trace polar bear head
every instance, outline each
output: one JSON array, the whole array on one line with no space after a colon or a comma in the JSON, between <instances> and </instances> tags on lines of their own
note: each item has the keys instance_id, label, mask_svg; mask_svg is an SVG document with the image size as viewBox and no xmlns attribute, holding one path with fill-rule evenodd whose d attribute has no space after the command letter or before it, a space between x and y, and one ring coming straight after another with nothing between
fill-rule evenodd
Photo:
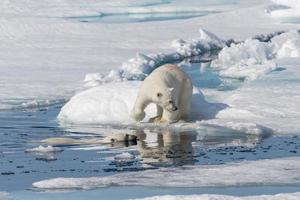
<instances>
[{"instance_id":1,"label":"polar bear head","mask_svg":"<svg viewBox=\"0 0 300 200\"><path fill-rule=\"evenodd\" d=\"M178 99L174 98L174 88L167 88L160 90L155 93L154 102L164 109L165 109L171 112L173 111L177 111L178 109L177 100Z\"/></svg>"}]
</instances>

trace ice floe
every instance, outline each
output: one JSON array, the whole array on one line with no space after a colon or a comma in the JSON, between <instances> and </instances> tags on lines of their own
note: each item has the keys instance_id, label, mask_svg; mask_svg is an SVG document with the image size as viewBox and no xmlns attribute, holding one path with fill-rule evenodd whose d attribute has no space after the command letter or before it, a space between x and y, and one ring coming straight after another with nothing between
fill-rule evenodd
<instances>
[{"instance_id":1,"label":"ice floe","mask_svg":"<svg viewBox=\"0 0 300 200\"><path fill-rule=\"evenodd\" d=\"M202 195L168 195L158 196L148 197L140 199L138 200L295 200L300 198L300 193L279 193L281 194L271 195L267 195L251 196L247 196L241 197L237 196L219 195L210 195L206 194Z\"/></svg>"},{"instance_id":2,"label":"ice floe","mask_svg":"<svg viewBox=\"0 0 300 200\"><path fill-rule=\"evenodd\" d=\"M135 156L130 153L126 152L123 152L123 153L115 155L114 158L115 160L120 161L127 161L135 159Z\"/></svg>"},{"instance_id":3,"label":"ice floe","mask_svg":"<svg viewBox=\"0 0 300 200\"><path fill-rule=\"evenodd\" d=\"M25 152L30 153L28 152L43 153L52 153L59 152L63 151L63 149L58 147L54 147L49 145L47 146L43 146L41 145L35 148L27 149L26 148Z\"/></svg>"},{"instance_id":4,"label":"ice floe","mask_svg":"<svg viewBox=\"0 0 300 200\"><path fill-rule=\"evenodd\" d=\"M220 165L192 166L188 166L177 168L165 168L154 170L150 170L139 172L132 172L100 177L76 178L63 178L63 177L39 181L32 184L33 187L41 189L88 189L111 186L147 186L182 187L210 187L233 186L275 185L296 185L300 184L300 157L289 157L287 158L281 158L250 161L245 161Z\"/></svg>"},{"instance_id":5,"label":"ice floe","mask_svg":"<svg viewBox=\"0 0 300 200\"><path fill-rule=\"evenodd\" d=\"M124 142L133 141L137 139L135 135L131 134L124 133L111 133L111 130L110 132L111 134L106 135L104 138L84 138L76 139L65 137L53 137L41 140L40 142L45 144L54 145L82 145L86 144L90 145L101 144L108 144L120 142Z\"/></svg>"}]
</instances>

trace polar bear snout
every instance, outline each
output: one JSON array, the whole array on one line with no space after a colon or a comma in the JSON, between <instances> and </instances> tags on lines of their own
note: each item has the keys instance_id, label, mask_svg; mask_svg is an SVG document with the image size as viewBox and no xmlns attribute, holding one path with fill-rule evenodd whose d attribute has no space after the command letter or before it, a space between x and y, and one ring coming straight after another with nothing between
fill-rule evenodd
<instances>
[{"instance_id":1,"label":"polar bear snout","mask_svg":"<svg viewBox=\"0 0 300 200\"><path fill-rule=\"evenodd\" d=\"M176 106L172 108L171 111L177 111L178 109Z\"/></svg>"},{"instance_id":2,"label":"polar bear snout","mask_svg":"<svg viewBox=\"0 0 300 200\"><path fill-rule=\"evenodd\" d=\"M170 99L165 107L165 109L166 109L171 112L173 111L177 111L178 109L179 108L175 105L174 101L171 100Z\"/></svg>"}]
</instances>

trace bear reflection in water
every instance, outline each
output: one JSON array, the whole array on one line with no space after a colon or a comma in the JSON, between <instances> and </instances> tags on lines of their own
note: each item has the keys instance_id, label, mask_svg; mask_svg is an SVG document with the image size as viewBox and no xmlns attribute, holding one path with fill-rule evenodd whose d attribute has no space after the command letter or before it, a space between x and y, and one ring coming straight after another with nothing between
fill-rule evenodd
<instances>
[{"instance_id":1,"label":"bear reflection in water","mask_svg":"<svg viewBox=\"0 0 300 200\"><path fill-rule=\"evenodd\" d=\"M135 130L135 134L137 137L137 150L139 154L140 161L144 164L150 165L154 167L157 166L171 166L192 165L203 157L205 156L205 152L209 149L216 149L220 148L220 152L227 148L234 147L240 147L250 149L254 149L258 143L262 141L262 137L250 135L240 134L228 136L216 135L202 135L195 131L177 132L169 130L158 131L154 133L147 130L141 130Z\"/></svg>"},{"instance_id":2,"label":"bear reflection in water","mask_svg":"<svg viewBox=\"0 0 300 200\"><path fill-rule=\"evenodd\" d=\"M189 132L173 133L170 131L157 132L156 137L156 142L147 142L147 136L150 136L150 134L146 134L142 129L136 132L138 140L137 145L137 149L140 154L141 163L155 165L157 164L161 166L162 165L189 165L194 164L195 160L194 156L194 152L192 142L196 141L196 134Z\"/></svg>"},{"instance_id":3,"label":"bear reflection in water","mask_svg":"<svg viewBox=\"0 0 300 200\"><path fill-rule=\"evenodd\" d=\"M119 149L123 152L130 146L129 150L133 153L132 158L123 160L115 160L113 165L119 166L126 166L143 164L143 168L165 166L175 166L211 163L217 164L227 160L228 161L238 159L242 156L239 152L246 152L255 153L257 146L262 140L269 136L259 135L253 135L229 129L210 126L212 127L204 127L200 130L188 130L182 131L166 128L139 128L135 127L114 129L98 128L88 129L96 133L102 133L101 137L98 136L80 137L76 139L72 137L52 138L45 139L39 142L49 145L60 146L79 146L79 148L86 148L90 149L92 145L106 147L114 149Z\"/></svg>"}]
</instances>

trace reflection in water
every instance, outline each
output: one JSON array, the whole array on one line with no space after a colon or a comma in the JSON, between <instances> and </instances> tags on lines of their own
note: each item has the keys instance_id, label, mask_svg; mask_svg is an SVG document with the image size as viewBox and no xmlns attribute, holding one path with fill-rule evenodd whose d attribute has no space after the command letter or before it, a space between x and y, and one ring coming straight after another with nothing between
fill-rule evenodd
<instances>
[{"instance_id":1,"label":"reflection in water","mask_svg":"<svg viewBox=\"0 0 300 200\"><path fill-rule=\"evenodd\" d=\"M196 141L196 135L192 132L188 132L174 133L170 131L158 132L156 135L156 145L150 144L152 143L147 143L147 134L142 130L138 130L136 133L137 137L139 140L137 143L137 149L140 154L141 162L145 164L157 165L158 164L161 166L169 165L173 165L177 166L179 165L194 164L195 160L194 157L194 153L193 149L192 142Z\"/></svg>"},{"instance_id":2,"label":"reflection in water","mask_svg":"<svg viewBox=\"0 0 300 200\"><path fill-rule=\"evenodd\" d=\"M217 154L223 154L222 151L238 151L230 148L237 147L248 149L255 149L257 145L268 135L251 135L223 127L213 126L202 126L197 129L193 128L189 128L188 124L180 128L162 127L130 127L120 129L96 127L92 130L90 126L88 130L94 134L88 133L85 137L81 126L80 131L73 128L72 134L67 137L45 139L41 141L46 144L50 144L56 146L73 146L73 149L83 150L84 149L89 150L105 148L124 151L124 148L135 149L139 162L146 167L150 167L192 165L198 163L202 163L204 152L219 148ZM121 161L113 161L115 166L130 165L137 161L127 160ZM212 161L206 155L206 163ZM229 161L230 157L224 159Z\"/></svg>"}]
</instances>

